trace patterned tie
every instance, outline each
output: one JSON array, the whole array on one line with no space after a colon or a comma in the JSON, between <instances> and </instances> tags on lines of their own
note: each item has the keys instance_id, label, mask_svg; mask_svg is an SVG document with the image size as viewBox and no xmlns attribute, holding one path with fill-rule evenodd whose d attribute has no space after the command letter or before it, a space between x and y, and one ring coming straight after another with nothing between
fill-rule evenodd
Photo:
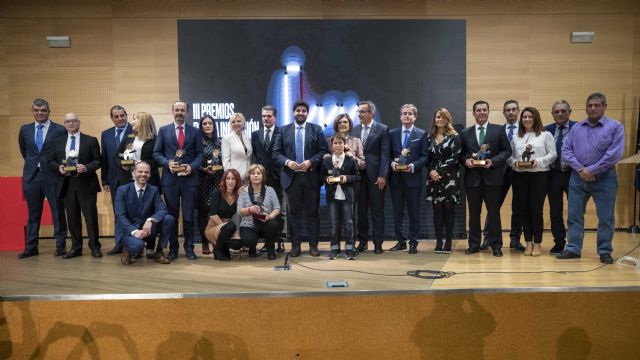
<instances>
[{"instance_id":1,"label":"patterned tie","mask_svg":"<svg viewBox=\"0 0 640 360\"><path fill-rule=\"evenodd\" d=\"M76 147L76 138L73 134L73 136L71 136L70 150L70 151L74 151Z\"/></svg>"},{"instance_id":2,"label":"patterned tie","mask_svg":"<svg viewBox=\"0 0 640 360\"><path fill-rule=\"evenodd\" d=\"M403 143L402 147L404 148L408 148L410 135L410 131L408 130L404 130L404 134L405 134Z\"/></svg>"},{"instance_id":3,"label":"patterned tie","mask_svg":"<svg viewBox=\"0 0 640 360\"><path fill-rule=\"evenodd\" d=\"M369 134L370 126L368 125L366 126L364 126L362 131L361 138L361 139L363 146L365 145Z\"/></svg>"},{"instance_id":4,"label":"patterned tie","mask_svg":"<svg viewBox=\"0 0 640 360\"><path fill-rule=\"evenodd\" d=\"M178 145L179 149L182 149L184 145L185 138L184 135L183 128L182 126L178 126L179 133L178 134Z\"/></svg>"},{"instance_id":5,"label":"patterned tie","mask_svg":"<svg viewBox=\"0 0 640 360\"><path fill-rule=\"evenodd\" d=\"M119 146L122 140L122 134L124 130L119 128L117 129L116 130L116 147L120 147Z\"/></svg>"},{"instance_id":6,"label":"patterned tie","mask_svg":"<svg viewBox=\"0 0 640 360\"><path fill-rule=\"evenodd\" d=\"M271 129L267 129L266 132L264 139L264 148L267 149L268 149L269 145L270 145L271 137L270 135Z\"/></svg>"},{"instance_id":7,"label":"patterned tie","mask_svg":"<svg viewBox=\"0 0 640 360\"><path fill-rule=\"evenodd\" d=\"M484 143L485 134L484 127L482 126L480 127L479 128L479 137L478 142L479 140L479 145L485 144Z\"/></svg>"},{"instance_id":8,"label":"patterned tie","mask_svg":"<svg viewBox=\"0 0 640 360\"><path fill-rule=\"evenodd\" d=\"M510 125L509 128L508 136L508 140L510 143L513 139L514 131L515 127L514 125Z\"/></svg>"},{"instance_id":9,"label":"patterned tie","mask_svg":"<svg viewBox=\"0 0 640 360\"><path fill-rule=\"evenodd\" d=\"M302 131L303 127L302 126L298 126L296 134L296 142L295 146L296 158L296 163L300 164L304 162L304 158L303 153L304 145L302 135Z\"/></svg>"},{"instance_id":10,"label":"patterned tie","mask_svg":"<svg viewBox=\"0 0 640 360\"><path fill-rule=\"evenodd\" d=\"M561 155L562 145L565 126L561 126L557 127L557 129L558 134L556 140L556 146L557 156L555 164L555 168L558 170L562 170Z\"/></svg>"},{"instance_id":11,"label":"patterned tie","mask_svg":"<svg viewBox=\"0 0 640 360\"><path fill-rule=\"evenodd\" d=\"M39 153L42 149L43 145L43 130L42 130L44 126L43 124L39 124L40 125L37 125L36 139L36 143Z\"/></svg>"}]
</instances>

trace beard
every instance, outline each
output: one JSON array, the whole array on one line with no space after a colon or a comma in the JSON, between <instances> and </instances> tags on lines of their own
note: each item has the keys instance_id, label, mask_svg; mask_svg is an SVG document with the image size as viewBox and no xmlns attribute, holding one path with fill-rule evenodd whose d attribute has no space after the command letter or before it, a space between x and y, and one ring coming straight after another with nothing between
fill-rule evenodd
<instances>
[{"instance_id":1,"label":"beard","mask_svg":"<svg viewBox=\"0 0 640 360\"><path fill-rule=\"evenodd\" d=\"M175 115L174 118L175 122L179 124L183 124L185 121L185 117L182 115Z\"/></svg>"},{"instance_id":2,"label":"beard","mask_svg":"<svg viewBox=\"0 0 640 360\"><path fill-rule=\"evenodd\" d=\"M296 115L295 118L296 123L298 124L302 124L306 121L307 117L306 115Z\"/></svg>"}]
</instances>

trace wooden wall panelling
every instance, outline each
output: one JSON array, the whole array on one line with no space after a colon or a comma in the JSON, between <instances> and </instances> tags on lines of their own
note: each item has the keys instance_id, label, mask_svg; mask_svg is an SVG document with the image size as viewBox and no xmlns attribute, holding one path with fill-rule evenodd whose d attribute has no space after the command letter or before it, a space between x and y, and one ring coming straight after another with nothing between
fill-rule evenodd
<instances>
[{"instance_id":1,"label":"wooden wall panelling","mask_svg":"<svg viewBox=\"0 0 640 360\"><path fill-rule=\"evenodd\" d=\"M85 1L69 0L3 0L4 10L4 16L14 18L76 18L97 17L110 18L112 14L111 9L114 0L83 0ZM146 0L147 6L151 5Z\"/></svg>"},{"instance_id":2,"label":"wooden wall panelling","mask_svg":"<svg viewBox=\"0 0 640 360\"><path fill-rule=\"evenodd\" d=\"M549 0L545 1L533 0L521 0L517 1L501 0L427 0L428 15L447 15L466 14L470 15L475 14L501 14L505 15L516 14L564 14L575 13L579 14L598 13L629 13L638 11L637 1L631 0L614 0L610 1L590 0Z\"/></svg>"}]
</instances>

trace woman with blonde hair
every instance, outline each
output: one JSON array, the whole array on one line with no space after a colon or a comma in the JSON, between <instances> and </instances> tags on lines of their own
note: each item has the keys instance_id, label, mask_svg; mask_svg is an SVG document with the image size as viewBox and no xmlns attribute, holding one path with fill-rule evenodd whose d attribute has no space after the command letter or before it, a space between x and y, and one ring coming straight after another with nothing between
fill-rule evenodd
<instances>
[{"instance_id":1,"label":"woman with blonde hair","mask_svg":"<svg viewBox=\"0 0 640 360\"><path fill-rule=\"evenodd\" d=\"M231 131L222 138L222 163L224 170L235 169L241 174L243 180L246 180L247 170L251 164L251 160L253 151L250 137L244 131L246 125L245 116L241 113L233 113L229 120Z\"/></svg>"}]
</instances>

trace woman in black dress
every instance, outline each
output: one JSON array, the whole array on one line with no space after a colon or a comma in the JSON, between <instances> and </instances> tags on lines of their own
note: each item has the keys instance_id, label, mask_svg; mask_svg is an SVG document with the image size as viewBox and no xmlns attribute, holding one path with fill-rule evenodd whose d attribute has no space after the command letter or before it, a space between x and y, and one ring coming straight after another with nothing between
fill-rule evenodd
<instances>
[{"instance_id":1,"label":"woman in black dress","mask_svg":"<svg viewBox=\"0 0 640 360\"><path fill-rule=\"evenodd\" d=\"M239 242L238 220L237 213L237 206L240 188L242 184L241 176L237 170L230 169L224 172L218 189L214 190L212 196L211 204L208 215L209 215L208 224L205 231L205 236L213 245L214 259L227 261L230 260L230 244L235 238L234 245ZM236 249L241 249L241 246L231 246Z\"/></svg>"},{"instance_id":2,"label":"woman in black dress","mask_svg":"<svg viewBox=\"0 0 640 360\"><path fill-rule=\"evenodd\" d=\"M205 235L205 230L208 220L209 207L211 203L213 192L219 188L222 173L221 152L220 140L218 138L214 120L211 115L207 114L200 119L200 130L202 137L203 155L203 164L199 171L199 176L200 182L197 189L196 204L198 216L198 228L200 232L202 244L202 253L206 255L210 254L209 243Z\"/></svg>"},{"instance_id":3,"label":"woman in black dress","mask_svg":"<svg viewBox=\"0 0 640 360\"><path fill-rule=\"evenodd\" d=\"M459 160L461 149L461 144L459 136L453 127L451 115L446 108L438 108L435 113L430 133L431 141L429 148L428 180L427 184L428 190L427 200L433 202L434 222L436 234L435 253L451 253L455 205L460 202L460 189ZM443 226L445 230L445 241L443 245Z\"/></svg>"}]
</instances>

